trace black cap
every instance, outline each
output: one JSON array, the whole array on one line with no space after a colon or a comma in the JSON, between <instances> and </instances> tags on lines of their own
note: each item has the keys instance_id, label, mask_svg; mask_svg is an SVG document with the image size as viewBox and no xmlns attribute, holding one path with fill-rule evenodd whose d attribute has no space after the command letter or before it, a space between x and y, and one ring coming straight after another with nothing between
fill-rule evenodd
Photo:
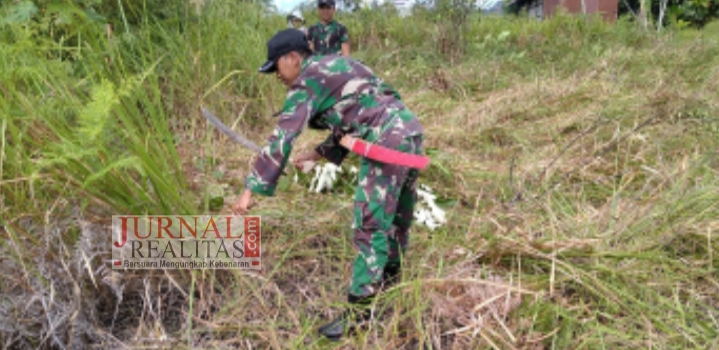
<instances>
[{"instance_id":1,"label":"black cap","mask_svg":"<svg viewBox=\"0 0 719 350\"><path fill-rule=\"evenodd\" d=\"M276 61L282 56L292 51L305 49L308 51L310 50L309 45L303 32L293 28L288 28L278 32L267 42L267 61L260 67L259 72L264 73L271 73L276 71Z\"/></svg>"},{"instance_id":2,"label":"black cap","mask_svg":"<svg viewBox=\"0 0 719 350\"><path fill-rule=\"evenodd\" d=\"M334 8L335 6L335 1L333 0L318 0L318 7L320 7L323 5L327 5Z\"/></svg>"}]
</instances>

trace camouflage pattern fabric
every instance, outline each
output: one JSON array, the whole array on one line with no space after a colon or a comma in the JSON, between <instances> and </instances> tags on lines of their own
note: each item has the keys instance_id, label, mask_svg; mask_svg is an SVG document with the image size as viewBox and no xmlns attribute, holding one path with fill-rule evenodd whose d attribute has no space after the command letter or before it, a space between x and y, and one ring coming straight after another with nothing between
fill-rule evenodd
<instances>
[{"instance_id":1,"label":"camouflage pattern fabric","mask_svg":"<svg viewBox=\"0 0 719 350\"><path fill-rule=\"evenodd\" d=\"M329 56L311 56L303 61L300 75L289 88L277 125L267 144L259 155L250 174L245 182L245 187L257 193L273 197L280 176L287 162L295 140L306 127L332 131L326 140L316 148L317 152L329 161L339 166L349 151L340 145L339 141L346 134L393 149L398 148L403 139L423 134L422 126L414 115L406 109L399 94L390 86L377 76L366 66L350 58L333 55ZM380 138L384 133L394 136Z\"/></svg>"},{"instance_id":2,"label":"camouflage pattern fabric","mask_svg":"<svg viewBox=\"0 0 719 350\"><path fill-rule=\"evenodd\" d=\"M330 162L340 165L349 151L339 144L342 137L348 135L403 152L421 154L423 129L416 116L406 108L397 92L368 68L359 62L350 58L336 55L318 56L313 55L303 61L300 75L290 87L276 127L267 144L260 153L245 183L245 187L253 192L269 196L274 195L278 179L287 163L295 140L306 127L331 131L326 140L316 147L316 151ZM416 171L396 165L384 164L363 158L360 167L360 181L355 199L355 242L359 255L353 266L353 279L351 292L361 296L374 291L372 284L377 282L388 259L399 261L399 254L407 245L407 233L411 224L415 198L414 182L417 176Z\"/></svg>"},{"instance_id":3,"label":"camouflage pattern fabric","mask_svg":"<svg viewBox=\"0 0 719 350\"><path fill-rule=\"evenodd\" d=\"M345 26L334 20L326 25L320 22L309 28L307 37L309 41L313 43L314 49L314 53L318 55L337 55L341 54L341 44L349 41L349 37L347 29Z\"/></svg>"},{"instance_id":4,"label":"camouflage pattern fabric","mask_svg":"<svg viewBox=\"0 0 719 350\"><path fill-rule=\"evenodd\" d=\"M408 245L409 231L412 223L414 209L417 198L416 188L417 170L395 165L379 163L366 158L362 158L359 174L359 182L355 197L354 214L354 223L355 231L354 244L358 254L352 266L352 280L349 294L360 297L375 295L381 285L384 268L388 263L398 264ZM422 135L414 137L403 139L397 149L407 153L422 154Z\"/></svg>"}]
</instances>

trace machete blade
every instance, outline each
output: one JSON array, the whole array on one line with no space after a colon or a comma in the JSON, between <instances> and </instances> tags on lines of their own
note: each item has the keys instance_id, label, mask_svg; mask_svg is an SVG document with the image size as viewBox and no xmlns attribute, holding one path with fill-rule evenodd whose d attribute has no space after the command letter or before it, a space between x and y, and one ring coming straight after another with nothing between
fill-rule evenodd
<instances>
[{"instance_id":1,"label":"machete blade","mask_svg":"<svg viewBox=\"0 0 719 350\"><path fill-rule=\"evenodd\" d=\"M215 115L203 107L201 107L203 116L211 122L215 127L238 143L255 152L260 153L263 149L248 139L242 136L235 132L230 128L219 120Z\"/></svg>"}]
</instances>

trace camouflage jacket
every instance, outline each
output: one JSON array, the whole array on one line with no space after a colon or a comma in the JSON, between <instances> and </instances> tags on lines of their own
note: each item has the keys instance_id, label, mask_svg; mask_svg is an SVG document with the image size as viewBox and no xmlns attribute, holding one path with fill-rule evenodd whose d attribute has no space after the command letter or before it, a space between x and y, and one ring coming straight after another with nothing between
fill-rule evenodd
<instances>
[{"instance_id":1,"label":"camouflage jacket","mask_svg":"<svg viewBox=\"0 0 719 350\"><path fill-rule=\"evenodd\" d=\"M269 196L274 195L276 184L287 162L295 140L306 127L322 130L331 130L330 134L325 141L316 147L316 151L329 161L340 165L349 151L338 143L344 135L349 135L390 148L396 148L405 138L423 134L423 129L417 118L404 105L399 94L390 86L377 76L366 66L350 58L334 55L327 56L310 56L303 61L300 74L290 87L276 127L267 144L259 155L245 183L245 187L253 192Z\"/></svg>"},{"instance_id":2,"label":"camouflage jacket","mask_svg":"<svg viewBox=\"0 0 719 350\"><path fill-rule=\"evenodd\" d=\"M314 54L321 55L341 54L341 44L349 41L349 38L347 28L339 22L333 20L333 21L326 25L320 22L308 29L307 39L313 44Z\"/></svg>"}]
</instances>

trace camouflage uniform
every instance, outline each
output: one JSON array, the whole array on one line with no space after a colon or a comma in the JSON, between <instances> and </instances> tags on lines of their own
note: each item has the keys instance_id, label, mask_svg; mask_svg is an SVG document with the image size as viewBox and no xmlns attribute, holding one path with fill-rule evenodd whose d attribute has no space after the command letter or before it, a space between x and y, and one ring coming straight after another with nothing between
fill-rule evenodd
<instances>
[{"instance_id":1,"label":"camouflage uniform","mask_svg":"<svg viewBox=\"0 0 719 350\"><path fill-rule=\"evenodd\" d=\"M244 186L253 192L273 196L279 177L288 160L294 141L306 127L332 131L327 139L315 149L318 153L334 164L340 165L349 151L339 144L339 140L346 134L399 151L416 154L422 154L423 129L416 116L405 107L398 93L374 74L369 68L352 59L336 55L307 57L302 64L300 75L289 89L277 127L259 156ZM354 200L354 242L358 255L354 262L350 294L361 297L373 295L382 279L383 270L388 262L398 263L408 243L408 232L411 225L416 197L415 185L418 174L417 170L361 158L359 181Z\"/></svg>"},{"instance_id":2,"label":"camouflage uniform","mask_svg":"<svg viewBox=\"0 0 719 350\"><path fill-rule=\"evenodd\" d=\"M326 25L320 22L309 28L307 37L309 41L313 43L313 50L316 55L337 55L341 54L341 44L349 41L347 27L334 20Z\"/></svg>"}]
</instances>

